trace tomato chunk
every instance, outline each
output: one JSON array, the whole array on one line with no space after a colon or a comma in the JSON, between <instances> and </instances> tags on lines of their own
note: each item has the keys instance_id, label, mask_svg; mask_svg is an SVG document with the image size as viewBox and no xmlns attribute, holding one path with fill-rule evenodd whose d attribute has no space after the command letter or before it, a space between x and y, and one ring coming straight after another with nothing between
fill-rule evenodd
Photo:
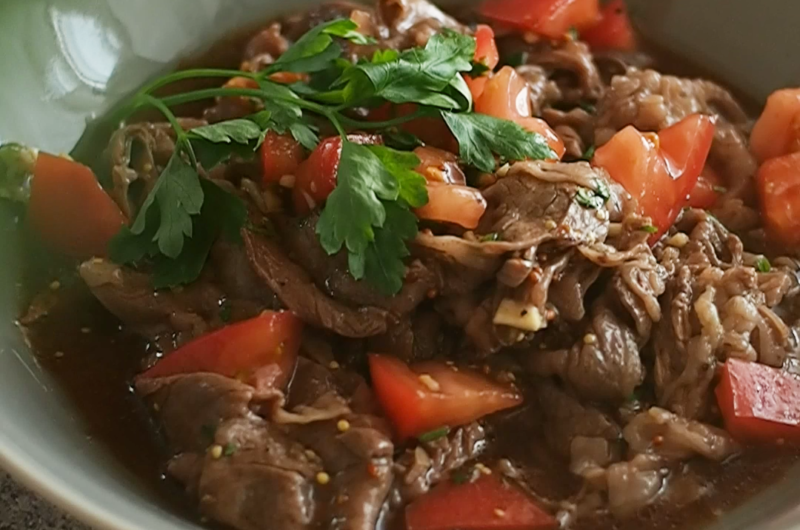
<instances>
[{"instance_id":1,"label":"tomato chunk","mask_svg":"<svg viewBox=\"0 0 800 530\"><path fill-rule=\"evenodd\" d=\"M724 183L719 175L710 167L706 165L689 197L689 201L688 205L694 208L708 209L713 207L718 199L725 191L723 185Z\"/></svg>"},{"instance_id":2,"label":"tomato chunk","mask_svg":"<svg viewBox=\"0 0 800 530\"><path fill-rule=\"evenodd\" d=\"M607 170L612 178L621 184L637 200L641 213L651 218L658 231L654 236L653 242L670 227L680 211L687 203L689 195L694 188L709 152L714 132L714 119L708 116L692 115L655 135L651 133L643 134L630 126L617 133L611 140L596 151L592 163Z\"/></svg>"},{"instance_id":3,"label":"tomato chunk","mask_svg":"<svg viewBox=\"0 0 800 530\"><path fill-rule=\"evenodd\" d=\"M800 245L800 152L770 159L760 167L757 176L757 182L759 190L762 218L770 237L786 245Z\"/></svg>"},{"instance_id":4,"label":"tomato chunk","mask_svg":"<svg viewBox=\"0 0 800 530\"><path fill-rule=\"evenodd\" d=\"M27 220L44 242L60 252L79 259L106 255L109 242L126 223L126 219L118 206L101 187L91 169L70 159L39 152L34 165L28 209Z\"/></svg>"},{"instance_id":5,"label":"tomato chunk","mask_svg":"<svg viewBox=\"0 0 800 530\"><path fill-rule=\"evenodd\" d=\"M538 506L535 501L517 487L506 483L496 475L483 475L473 482L462 484L444 483L408 506L406 510L406 530L546 530L558 528L557 520Z\"/></svg>"},{"instance_id":6,"label":"tomato chunk","mask_svg":"<svg viewBox=\"0 0 800 530\"><path fill-rule=\"evenodd\" d=\"M523 399L518 392L494 382L480 374L464 369L457 370L445 364L434 362L421 363L410 367L400 360L389 356L370 354L369 359L370 371L376 396L399 436L403 439L420 435L444 426L455 427L469 423L489 414L521 404Z\"/></svg>"},{"instance_id":7,"label":"tomato chunk","mask_svg":"<svg viewBox=\"0 0 800 530\"><path fill-rule=\"evenodd\" d=\"M490 26L481 24L478 25L475 33L476 45L476 49L473 61L482 63L492 70L499 64L500 58L498 49L496 44L494 31Z\"/></svg>"},{"instance_id":8,"label":"tomato chunk","mask_svg":"<svg viewBox=\"0 0 800 530\"><path fill-rule=\"evenodd\" d=\"M261 148L261 157L263 172L263 179L265 184L276 183L285 175L294 175L301 162L303 161L303 150L301 145L290 135L280 135L271 130L266 136Z\"/></svg>"},{"instance_id":9,"label":"tomato chunk","mask_svg":"<svg viewBox=\"0 0 800 530\"><path fill-rule=\"evenodd\" d=\"M417 168L416 171L423 175L430 184L449 184L466 185L466 177L458 162L458 157L451 152L432 147L425 146L416 148L413 152L420 158L420 164Z\"/></svg>"},{"instance_id":10,"label":"tomato chunk","mask_svg":"<svg viewBox=\"0 0 800 530\"><path fill-rule=\"evenodd\" d=\"M506 66L489 79L481 96L475 102L475 112L489 115L498 118L512 120L522 117L530 117L532 113L530 98L530 90L527 81L512 67Z\"/></svg>"},{"instance_id":11,"label":"tomato chunk","mask_svg":"<svg viewBox=\"0 0 800 530\"><path fill-rule=\"evenodd\" d=\"M525 32L533 32L551 39L562 39L572 27L581 30L593 25L599 16L599 0L486 0L478 8L479 13L485 18L510 28Z\"/></svg>"},{"instance_id":12,"label":"tomato chunk","mask_svg":"<svg viewBox=\"0 0 800 530\"><path fill-rule=\"evenodd\" d=\"M636 49L636 40L624 0L613 0L602 8L599 19L595 25L582 32L580 38L594 48L605 49L614 49L630 51Z\"/></svg>"},{"instance_id":13,"label":"tomato chunk","mask_svg":"<svg viewBox=\"0 0 800 530\"><path fill-rule=\"evenodd\" d=\"M778 90L769 96L764 110L752 130L750 141L751 150L760 162L776 157L800 151L800 88Z\"/></svg>"},{"instance_id":14,"label":"tomato chunk","mask_svg":"<svg viewBox=\"0 0 800 530\"><path fill-rule=\"evenodd\" d=\"M476 229L487 207L487 202L479 190L467 186L457 185L430 184L426 186L429 200L425 205L414 210L415 214L421 219L439 222L453 223L468 229Z\"/></svg>"},{"instance_id":15,"label":"tomato chunk","mask_svg":"<svg viewBox=\"0 0 800 530\"><path fill-rule=\"evenodd\" d=\"M292 375L297 358L303 325L301 320L290 312L265 311L259 316L249 320L233 324L193 340L165 357L153 367L141 374L141 378L154 378L193 373L208 372L239 379L261 390L284 387Z\"/></svg>"},{"instance_id":16,"label":"tomato chunk","mask_svg":"<svg viewBox=\"0 0 800 530\"><path fill-rule=\"evenodd\" d=\"M556 160L560 160L566 151L566 148L563 141L558 135L544 120L538 118L530 117L528 118L519 118L515 120L520 126L529 131L537 133L543 136L550 147L556 154Z\"/></svg>"},{"instance_id":17,"label":"tomato chunk","mask_svg":"<svg viewBox=\"0 0 800 530\"><path fill-rule=\"evenodd\" d=\"M724 419L726 429L738 440L744 442L775 442L780 439L796 443L800 441L800 378L785 371L761 364L733 359L728 359L723 367L720 382L716 389L717 400Z\"/></svg>"}]
</instances>

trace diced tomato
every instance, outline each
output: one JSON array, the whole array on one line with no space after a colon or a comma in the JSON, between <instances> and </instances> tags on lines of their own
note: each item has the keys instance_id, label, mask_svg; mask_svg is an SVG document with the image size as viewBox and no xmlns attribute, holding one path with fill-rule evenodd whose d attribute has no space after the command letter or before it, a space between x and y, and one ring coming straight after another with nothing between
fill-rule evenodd
<instances>
[{"instance_id":1,"label":"diced tomato","mask_svg":"<svg viewBox=\"0 0 800 530\"><path fill-rule=\"evenodd\" d=\"M399 436L403 439L420 435L444 426L455 427L469 423L489 414L521 404L523 399L517 391L500 385L477 373L464 369L457 370L443 363L433 362L423 363L410 367L400 360L390 356L370 354L369 359L370 371L376 396Z\"/></svg>"},{"instance_id":2,"label":"diced tomato","mask_svg":"<svg viewBox=\"0 0 800 530\"><path fill-rule=\"evenodd\" d=\"M279 135L271 130L266 136L261 148L261 156L263 172L263 179L265 184L276 183L285 175L294 175L303 160L303 150L301 145L290 135Z\"/></svg>"},{"instance_id":3,"label":"diced tomato","mask_svg":"<svg viewBox=\"0 0 800 530\"><path fill-rule=\"evenodd\" d=\"M479 190L466 186L458 185L430 184L426 186L428 193L428 203L414 211L418 218L431 221L452 223L468 229L476 229L487 207L487 202Z\"/></svg>"},{"instance_id":4,"label":"diced tomato","mask_svg":"<svg viewBox=\"0 0 800 530\"><path fill-rule=\"evenodd\" d=\"M605 49L614 49L630 51L636 49L636 40L624 0L613 0L602 8L599 19L595 25L581 32L580 38L594 48Z\"/></svg>"},{"instance_id":5,"label":"diced tomato","mask_svg":"<svg viewBox=\"0 0 800 530\"><path fill-rule=\"evenodd\" d=\"M518 74L514 68L506 66L489 79L480 98L475 101L475 112L489 115L498 118L512 120L522 117L530 117L532 113L530 98L530 89L527 81Z\"/></svg>"},{"instance_id":6,"label":"diced tomato","mask_svg":"<svg viewBox=\"0 0 800 530\"><path fill-rule=\"evenodd\" d=\"M420 158L420 164L417 168L416 171L423 175L430 184L449 184L466 185L466 177L458 162L458 157L451 152L432 147L425 146L416 148L413 152Z\"/></svg>"},{"instance_id":7,"label":"diced tomato","mask_svg":"<svg viewBox=\"0 0 800 530\"><path fill-rule=\"evenodd\" d=\"M771 159L760 166L757 176L757 182L759 190L762 218L770 237L786 245L800 245L800 152Z\"/></svg>"},{"instance_id":8,"label":"diced tomato","mask_svg":"<svg viewBox=\"0 0 800 530\"><path fill-rule=\"evenodd\" d=\"M706 166L700 176L695 186L690 194L688 205L694 208L707 209L712 208L718 199L724 191L722 187L724 183L721 178L710 166Z\"/></svg>"},{"instance_id":9,"label":"diced tomato","mask_svg":"<svg viewBox=\"0 0 800 530\"><path fill-rule=\"evenodd\" d=\"M305 73L287 72L277 72L270 75L269 78L272 81L283 84L291 84L301 82L308 82L309 78L309 75Z\"/></svg>"},{"instance_id":10,"label":"diced tomato","mask_svg":"<svg viewBox=\"0 0 800 530\"><path fill-rule=\"evenodd\" d=\"M335 188L338 169L343 145L341 137L337 136L323 140L305 161L301 163L297 169L295 183L293 190L293 201L297 214L307 214L325 201ZM379 135L357 134L349 134L348 141L364 145L377 144L382 143L382 139Z\"/></svg>"},{"instance_id":11,"label":"diced tomato","mask_svg":"<svg viewBox=\"0 0 800 530\"><path fill-rule=\"evenodd\" d=\"M412 120L401 125L400 129L417 137L426 144L455 153L459 151L458 143L443 119L426 117ZM369 121L385 121L415 113L417 109L416 104L404 104L396 105L387 103L372 110L369 116Z\"/></svg>"},{"instance_id":12,"label":"diced tomato","mask_svg":"<svg viewBox=\"0 0 800 530\"><path fill-rule=\"evenodd\" d=\"M750 141L751 150L760 162L776 157L800 151L800 88L778 90L768 97L764 111L752 129Z\"/></svg>"},{"instance_id":13,"label":"diced tomato","mask_svg":"<svg viewBox=\"0 0 800 530\"><path fill-rule=\"evenodd\" d=\"M486 65L491 71L498 66L500 58L499 53L496 43L494 30L490 26L481 24L477 26L475 35L476 43L476 49L474 57L474 61Z\"/></svg>"},{"instance_id":14,"label":"diced tomato","mask_svg":"<svg viewBox=\"0 0 800 530\"><path fill-rule=\"evenodd\" d=\"M562 39L572 27L581 30L593 25L599 17L599 0L486 0L477 8L480 14L490 20L510 28L525 32L533 32L551 39Z\"/></svg>"},{"instance_id":15,"label":"diced tomato","mask_svg":"<svg viewBox=\"0 0 800 530\"><path fill-rule=\"evenodd\" d=\"M549 514L540 508L532 498L517 487L506 483L496 475L483 475L473 482L461 484L446 482L412 503L406 509L406 530L549 530L558 528L558 522Z\"/></svg>"},{"instance_id":16,"label":"diced tomato","mask_svg":"<svg viewBox=\"0 0 800 530\"><path fill-rule=\"evenodd\" d=\"M465 75L464 79L472 95L473 101L477 101L481 97L485 90L487 84L489 80L489 76L485 75L475 78L470 77L469 75Z\"/></svg>"},{"instance_id":17,"label":"diced tomato","mask_svg":"<svg viewBox=\"0 0 800 530\"><path fill-rule=\"evenodd\" d=\"M193 373L210 372L237 379L249 384L260 390L285 387L293 372L297 359L303 326L302 321L291 312L282 312L265 311L259 316L249 320L230 325L193 340L162 359L154 366L138 377L145 378L154 378Z\"/></svg>"},{"instance_id":18,"label":"diced tomato","mask_svg":"<svg viewBox=\"0 0 800 530\"><path fill-rule=\"evenodd\" d=\"M60 252L79 259L106 255L109 241L117 234L127 221L119 207L101 187L91 169L69 159L40 152L34 165L27 215L28 221L44 242Z\"/></svg>"},{"instance_id":19,"label":"diced tomato","mask_svg":"<svg viewBox=\"0 0 800 530\"><path fill-rule=\"evenodd\" d=\"M650 218L659 231L653 238L653 242L671 226L681 209L687 204L689 193L693 190L707 158L714 132L714 120L708 116L692 115L655 135L651 133L643 134L630 126L617 133L611 140L596 151L592 163L607 170L612 178L621 184L637 200L641 212Z\"/></svg>"},{"instance_id":20,"label":"diced tomato","mask_svg":"<svg viewBox=\"0 0 800 530\"><path fill-rule=\"evenodd\" d=\"M728 359L722 369L720 382L716 389L717 400L724 419L726 429L736 439L742 442L754 442L775 443L780 439L796 443L800 441L800 378L783 370L774 368L763 364L733 359Z\"/></svg>"},{"instance_id":21,"label":"diced tomato","mask_svg":"<svg viewBox=\"0 0 800 530\"><path fill-rule=\"evenodd\" d=\"M542 135L545 139L550 147L557 154L557 160L561 159L566 151L566 148L563 141L553 129L542 119L531 117L526 118L519 118L515 120L518 124L527 130Z\"/></svg>"}]
</instances>

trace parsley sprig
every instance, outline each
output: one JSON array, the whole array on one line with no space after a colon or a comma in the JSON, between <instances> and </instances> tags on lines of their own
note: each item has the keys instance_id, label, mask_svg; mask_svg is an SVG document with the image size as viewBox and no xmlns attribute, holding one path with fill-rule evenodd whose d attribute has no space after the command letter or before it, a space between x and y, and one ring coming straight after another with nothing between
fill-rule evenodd
<instances>
[{"instance_id":1,"label":"parsley sprig","mask_svg":"<svg viewBox=\"0 0 800 530\"><path fill-rule=\"evenodd\" d=\"M473 101L463 75L481 70L473 61L475 42L472 37L449 31L434 35L425 46L402 51L380 49L368 60L351 63L343 59L342 39L361 46L375 42L358 32L356 22L342 18L313 28L272 64L258 73L219 69L195 69L176 72L151 82L115 113L113 119L120 122L144 108L159 109L175 130L175 151L130 226L123 229L111 244L110 257L119 263L135 263L146 259L152 263L156 288L187 284L199 277L214 241L220 236L236 241L247 217L243 202L200 174L234 157L252 157L269 131L291 135L309 151L319 143L319 127L326 123L342 136L342 150L335 191L328 197L316 228L322 246L330 255L346 250L350 273L357 279L365 279L387 294L394 294L402 288L409 242L418 233L417 220L412 210L428 202L424 178L413 170L421 163L416 155L386 146L359 145L346 139L348 130L374 130L386 135L393 145L414 146L415 140L397 129L403 124L421 117L442 118L459 143L462 161L484 172L493 172L499 162L554 157L543 137L512 122L472 113ZM227 96L248 98L259 103L260 110L252 115L185 131L171 109L178 105ZM203 89L162 97L156 95L161 88L185 79L245 77L253 86ZM359 120L353 110L388 103L415 103L416 112L381 122ZM309 74L309 82L282 85L269 78L277 72L295 72Z\"/></svg>"}]
</instances>

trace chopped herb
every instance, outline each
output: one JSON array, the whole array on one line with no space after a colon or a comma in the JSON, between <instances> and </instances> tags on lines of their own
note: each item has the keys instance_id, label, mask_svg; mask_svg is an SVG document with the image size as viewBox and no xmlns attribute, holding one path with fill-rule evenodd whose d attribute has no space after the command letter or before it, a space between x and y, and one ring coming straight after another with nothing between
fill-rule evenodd
<instances>
[{"instance_id":1,"label":"chopped herb","mask_svg":"<svg viewBox=\"0 0 800 530\"><path fill-rule=\"evenodd\" d=\"M577 192L576 197L577 202L582 206L589 209L600 209L610 198L610 191L606 183L599 179L595 179L595 189L582 188Z\"/></svg>"},{"instance_id":2,"label":"chopped herb","mask_svg":"<svg viewBox=\"0 0 800 530\"><path fill-rule=\"evenodd\" d=\"M225 323L230 323L232 316L232 304L227 298L220 303L219 316L221 320Z\"/></svg>"},{"instance_id":3,"label":"chopped herb","mask_svg":"<svg viewBox=\"0 0 800 530\"><path fill-rule=\"evenodd\" d=\"M581 157L581 159L586 161L590 161L593 159L596 149L595 145L590 145L584 152Z\"/></svg>"},{"instance_id":4,"label":"chopped herb","mask_svg":"<svg viewBox=\"0 0 800 530\"><path fill-rule=\"evenodd\" d=\"M0 198L23 203L27 202L30 196L30 184L34 167L38 154L36 150L14 143L0 145Z\"/></svg>"},{"instance_id":5,"label":"chopped herb","mask_svg":"<svg viewBox=\"0 0 800 530\"><path fill-rule=\"evenodd\" d=\"M590 114L595 114L596 110L596 106L594 104L587 102L581 102L579 105L581 109L585 111Z\"/></svg>"},{"instance_id":6,"label":"chopped herb","mask_svg":"<svg viewBox=\"0 0 800 530\"><path fill-rule=\"evenodd\" d=\"M579 33L577 29L573 26L574 27L570 27L567 33L567 36L570 40L575 41L579 40Z\"/></svg>"},{"instance_id":7,"label":"chopped herb","mask_svg":"<svg viewBox=\"0 0 800 530\"><path fill-rule=\"evenodd\" d=\"M767 273L771 271L771 264L769 260L765 257L761 256L756 261L756 267L755 267L758 271L763 273Z\"/></svg>"},{"instance_id":8,"label":"chopped herb","mask_svg":"<svg viewBox=\"0 0 800 530\"><path fill-rule=\"evenodd\" d=\"M481 236L479 239L480 242L492 242L500 240L500 234L495 232Z\"/></svg>"},{"instance_id":9,"label":"chopped herb","mask_svg":"<svg viewBox=\"0 0 800 530\"><path fill-rule=\"evenodd\" d=\"M450 433L450 428L446 426L440 428L423 434L419 436L418 440L422 443L427 443L432 442L445 437Z\"/></svg>"},{"instance_id":10,"label":"chopped herb","mask_svg":"<svg viewBox=\"0 0 800 530\"><path fill-rule=\"evenodd\" d=\"M458 485L465 484L471 480L472 473L465 470L459 470L451 473L451 480L453 483Z\"/></svg>"},{"instance_id":11,"label":"chopped herb","mask_svg":"<svg viewBox=\"0 0 800 530\"><path fill-rule=\"evenodd\" d=\"M224 456L229 457L233 455L238 450L238 446L235 444L231 442L229 442L224 446L223 453Z\"/></svg>"},{"instance_id":12,"label":"chopped herb","mask_svg":"<svg viewBox=\"0 0 800 530\"><path fill-rule=\"evenodd\" d=\"M727 193L728 189L722 186L716 185L717 186L713 186L713 191L717 193L718 194L723 194Z\"/></svg>"},{"instance_id":13,"label":"chopped herb","mask_svg":"<svg viewBox=\"0 0 800 530\"><path fill-rule=\"evenodd\" d=\"M644 225L639 228L640 230L650 234L654 234L658 232L658 228L656 226L647 224L648 225Z\"/></svg>"}]
</instances>

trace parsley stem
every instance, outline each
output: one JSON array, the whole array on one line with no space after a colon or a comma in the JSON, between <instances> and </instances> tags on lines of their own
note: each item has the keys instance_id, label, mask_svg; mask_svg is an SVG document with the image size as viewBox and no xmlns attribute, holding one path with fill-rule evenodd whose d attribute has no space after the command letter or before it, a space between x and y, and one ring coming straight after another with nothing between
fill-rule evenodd
<instances>
[{"instance_id":1,"label":"parsley stem","mask_svg":"<svg viewBox=\"0 0 800 530\"><path fill-rule=\"evenodd\" d=\"M236 70L218 69L190 69L176 72L157 79L143 87L139 92L141 94L149 94L158 89L182 80L197 78L211 78L220 77L224 78L243 77L254 79L258 79L258 75L250 72Z\"/></svg>"},{"instance_id":2,"label":"parsley stem","mask_svg":"<svg viewBox=\"0 0 800 530\"><path fill-rule=\"evenodd\" d=\"M185 131L174 114L170 109L163 101L148 94L141 95L141 101L154 107L162 113L172 126L176 134L176 153L181 147L185 150L195 168L198 163L193 149Z\"/></svg>"},{"instance_id":3,"label":"parsley stem","mask_svg":"<svg viewBox=\"0 0 800 530\"><path fill-rule=\"evenodd\" d=\"M376 122L361 121L350 118L344 115L340 115L339 118L341 122L347 125L363 129L378 129L394 127L428 115L428 112L424 110L418 110L411 114L384 121Z\"/></svg>"}]
</instances>

